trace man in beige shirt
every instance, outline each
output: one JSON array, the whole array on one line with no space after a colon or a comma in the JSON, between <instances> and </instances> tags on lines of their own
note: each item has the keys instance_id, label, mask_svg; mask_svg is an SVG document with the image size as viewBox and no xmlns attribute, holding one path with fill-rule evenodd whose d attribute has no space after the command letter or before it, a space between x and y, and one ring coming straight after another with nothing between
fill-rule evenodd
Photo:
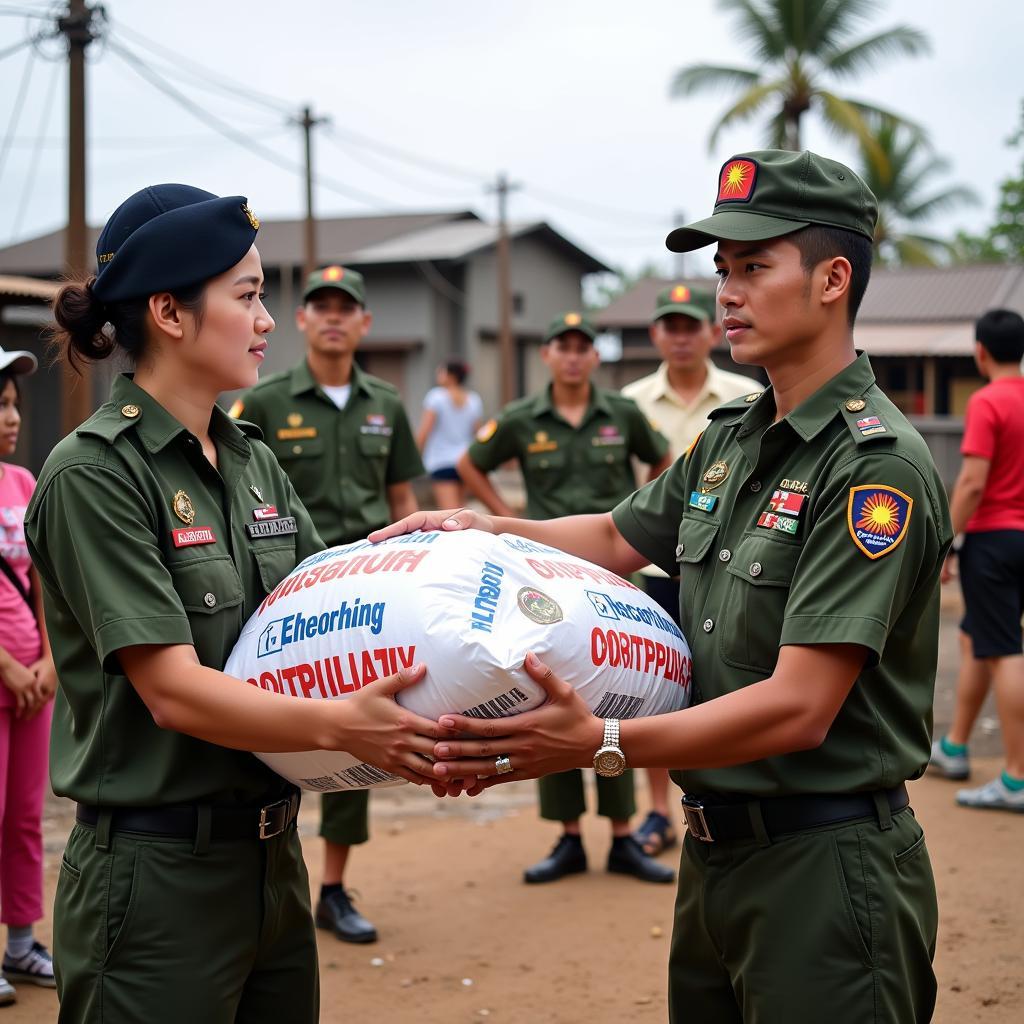
<instances>
[{"instance_id":1,"label":"man in beige shirt","mask_svg":"<svg viewBox=\"0 0 1024 1024\"><path fill-rule=\"evenodd\" d=\"M659 293L649 333L663 361L655 372L624 387L621 394L632 399L669 440L672 460L677 459L703 430L711 410L733 399L762 391L759 382L750 377L721 370L709 358L722 330L716 321L715 294L678 283ZM649 856L674 845L677 837L670 823L668 800L669 777L667 769L647 769L652 809L634 836ZM652 565L642 570L646 590L678 624L679 582Z\"/></svg>"}]
</instances>

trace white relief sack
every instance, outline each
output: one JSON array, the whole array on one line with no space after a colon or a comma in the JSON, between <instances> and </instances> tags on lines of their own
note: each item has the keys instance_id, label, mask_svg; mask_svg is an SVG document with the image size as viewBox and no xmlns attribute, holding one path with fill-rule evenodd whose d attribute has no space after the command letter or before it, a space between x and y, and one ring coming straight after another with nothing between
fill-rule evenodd
<instances>
[{"instance_id":1,"label":"white relief sack","mask_svg":"<svg viewBox=\"0 0 1024 1024\"><path fill-rule=\"evenodd\" d=\"M422 661L428 667L425 679L397 695L400 704L431 720L451 711L478 718L508 717L541 705L546 695L522 668L526 652L531 651L574 687L597 716L623 719L667 713L689 705L693 662L685 639L663 609L628 581L603 568L550 547L507 534L498 536L472 530L410 534L376 545L364 541L329 549L305 560L283 579L246 624L224 670L262 689L309 699L342 699L378 679ZM403 780L340 751L256 754L275 771L306 790L334 791L402 784Z\"/></svg>"}]
</instances>

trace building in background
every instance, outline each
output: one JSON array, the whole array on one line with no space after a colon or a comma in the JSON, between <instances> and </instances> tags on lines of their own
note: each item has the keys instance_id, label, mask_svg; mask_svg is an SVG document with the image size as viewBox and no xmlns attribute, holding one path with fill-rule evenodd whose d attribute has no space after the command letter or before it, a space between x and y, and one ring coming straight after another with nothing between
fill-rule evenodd
<instances>
[{"instance_id":1,"label":"building in background","mask_svg":"<svg viewBox=\"0 0 1024 1024\"><path fill-rule=\"evenodd\" d=\"M486 223L469 210L330 218L317 221L318 263L350 265L364 273L374 324L357 357L364 369L397 385L416 423L424 394L433 385L436 366L454 356L471 364L473 388L481 394L488 412L499 409L501 389L498 339L497 225ZM545 378L539 355L539 342L553 315L582 305L582 277L611 269L544 222L510 223L512 316L516 350L516 391L521 394L536 389ZM305 348L293 321L302 286L303 220L263 220L257 241L266 277L267 304L277 322L263 372L268 373L293 365ZM43 364L41 330L47 319L45 300L52 294L63 263L64 232L59 230L0 250L0 273L33 279L43 298L25 296L6 306L0 295L0 344L35 351ZM60 434L60 366L32 378L43 398L26 410L31 442L24 446L27 466L37 469ZM104 363L97 366L89 383L94 407L105 400L111 376L119 367ZM94 249L97 230L90 233L90 250Z\"/></svg>"}]
</instances>

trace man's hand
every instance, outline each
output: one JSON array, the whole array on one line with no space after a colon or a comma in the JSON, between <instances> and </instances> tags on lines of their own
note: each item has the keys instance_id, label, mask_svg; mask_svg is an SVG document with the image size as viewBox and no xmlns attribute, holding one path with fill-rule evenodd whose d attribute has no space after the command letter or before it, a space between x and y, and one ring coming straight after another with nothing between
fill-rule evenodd
<instances>
[{"instance_id":1,"label":"man's hand","mask_svg":"<svg viewBox=\"0 0 1024 1024\"><path fill-rule=\"evenodd\" d=\"M603 739L603 722L591 713L576 690L530 653L523 662L525 670L547 693L547 702L538 709L507 718L483 720L454 715L443 715L438 722L441 727L475 736L480 739L443 739L434 746L434 774L440 782L475 778L466 791L473 796L496 784L540 777L544 775L590 765ZM498 775L494 760L506 755L510 760L513 771Z\"/></svg>"},{"instance_id":2,"label":"man's hand","mask_svg":"<svg viewBox=\"0 0 1024 1024\"><path fill-rule=\"evenodd\" d=\"M455 532L461 530L474 529L490 533L496 533L493 521L490 517L465 508L436 511L423 511L417 512L368 535L368 539L374 544L391 538L419 531L429 532L436 531Z\"/></svg>"}]
</instances>

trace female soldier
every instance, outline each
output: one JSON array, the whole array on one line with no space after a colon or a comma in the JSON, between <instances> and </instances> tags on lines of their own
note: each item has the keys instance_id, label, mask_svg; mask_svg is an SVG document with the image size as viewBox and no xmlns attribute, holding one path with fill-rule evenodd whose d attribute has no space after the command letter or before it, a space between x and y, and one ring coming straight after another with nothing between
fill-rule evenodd
<instances>
[{"instance_id":1,"label":"female soldier","mask_svg":"<svg viewBox=\"0 0 1024 1024\"><path fill-rule=\"evenodd\" d=\"M282 577L323 545L283 472L253 426L232 421L214 403L220 392L254 385L274 322L262 303L263 273L254 241L259 224L242 197L221 198L185 185L157 185L133 195L115 211L98 239L96 278L64 287L55 302L56 336L72 364L123 350L136 369L115 379L109 402L53 449L25 518L29 546L42 580L59 682L51 766L54 791L78 801L77 822L67 844L56 894L54 951L61 1021L315 1022L318 1015L317 962L307 877L295 826L299 794L245 750L341 749L417 783L437 725L402 712L391 695L423 676L422 666L380 682L344 702L295 700L251 687L220 672L245 620Z\"/></svg>"}]
</instances>

